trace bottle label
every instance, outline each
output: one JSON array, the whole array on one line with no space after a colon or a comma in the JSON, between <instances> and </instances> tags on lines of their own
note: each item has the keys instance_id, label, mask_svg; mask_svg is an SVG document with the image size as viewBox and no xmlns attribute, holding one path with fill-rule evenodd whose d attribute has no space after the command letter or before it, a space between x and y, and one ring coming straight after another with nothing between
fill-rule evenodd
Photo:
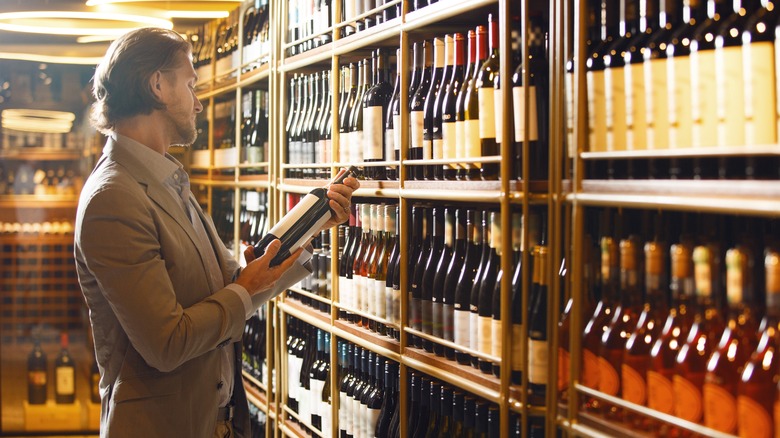
<instances>
[{"instance_id":1,"label":"bottle label","mask_svg":"<svg viewBox=\"0 0 780 438\"><path fill-rule=\"evenodd\" d=\"M493 320L491 316L478 316L478 334L479 346L478 351L488 355L493 355L492 344L492 338Z\"/></svg>"},{"instance_id":2,"label":"bottle label","mask_svg":"<svg viewBox=\"0 0 780 438\"><path fill-rule=\"evenodd\" d=\"M737 424L737 410L736 401L734 395L722 387L718 385L710 383L705 383L703 389L704 411L704 418L706 426L725 433L735 433Z\"/></svg>"},{"instance_id":3,"label":"bottle label","mask_svg":"<svg viewBox=\"0 0 780 438\"><path fill-rule=\"evenodd\" d=\"M379 417L381 413L381 409L368 409L368 416L366 436L374 436L375 434L377 424Z\"/></svg>"},{"instance_id":4,"label":"bottle label","mask_svg":"<svg viewBox=\"0 0 780 438\"><path fill-rule=\"evenodd\" d=\"M311 416L319 416L328 415L328 412L324 411L320 411L321 405L321 396L325 383L326 382L312 378L310 379L311 395L309 398L310 402L310 410Z\"/></svg>"},{"instance_id":5,"label":"bottle label","mask_svg":"<svg viewBox=\"0 0 780 438\"><path fill-rule=\"evenodd\" d=\"M392 309L393 321L396 325L400 325L401 321L401 295L402 297L401 291L394 286L392 289Z\"/></svg>"},{"instance_id":6,"label":"bottle label","mask_svg":"<svg viewBox=\"0 0 780 438\"><path fill-rule=\"evenodd\" d=\"M384 292L383 296L385 300L385 319L390 322L395 323L393 312L393 291L392 287L388 287L385 283Z\"/></svg>"},{"instance_id":7,"label":"bottle label","mask_svg":"<svg viewBox=\"0 0 780 438\"><path fill-rule=\"evenodd\" d=\"M567 158L573 159L576 154L575 131L575 111L574 107L575 103L574 94L574 73L567 73L565 76L565 82L566 104L565 108L566 116L566 135L565 139L567 147Z\"/></svg>"},{"instance_id":8,"label":"bottle label","mask_svg":"<svg viewBox=\"0 0 780 438\"><path fill-rule=\"evenodd\" d=\"M620 377L617 371L607 359L603 357L598 357L599 369L599 390L609 395L617 396L620 390Z\"/></svg>"},{"instance_id":9,"label":"bottle label","mask_svg":"<svg viewBox=\"0 0 780 438\"><path fill-rule=\"evenodd\" d=\"M455 121L442 123L442 158L447 159L451 159L456 158L457 140L457 135L456 122Z\"/></svg>"},{"instance_id":10,"label":"bottle label","mask_svg":"<svg viewBox=\"0 0 780 438\"><path fill-rule=\"evenodd\" d=\"M751 398L746 396L741 395L737 399L738 422L739 426L738 434L742 437L759 438L772 438L773 422L772 417L765 407Z\"/></svg>"},{"instance_id":11,"label":"bottle label","mask_svg":"<svg viewBox=\"0 0 780 438\"><path fill-rule=\"evenodd\" d=\"M428 300L421 300L421 328L423 333L431 335L433 334L433 305L432 301Z\"/></svg>"},{"instance_id":12,"label":"bottle label","mask_svg":"<svg viewBox=\"0 0 780 438\"><path fill-rule=\"evenodd\" d=\"M647 374L648 407L667 414L674 415L674 388L671 380L662 374L658 372L650 370Z\"/></svg>"},{"instance_id":13,"label":"bottle label","mask_svg":"<svg viewBox=\"0 0 780 438\"><path fill-rule=\"evenodd\" d=\"M28 381L30 385L37 386L45 386L47 383L47 372L44 370L32 370L28 372Z\"/></svg>"},{"instance_id":14,"label":"bottle label","mask_svg":"<svg viewBox=\"0 0 780 438\"><path fill-rule=\"evenodd\" d=\"M350 154L350 161L354 163L358 163L363 161L364 139L364 130L358 130L351 133Z\"/></svg>"},{"instance_id":15,"label":"bottle label","mask_svg":"<svg viewBox=\"0 0 780 438\"><path fill-rule=\"evenodd\" d=\"M268 233L278 238L282 239L294 225L298 224L300 220L321 198L311 194L307 194L278 222L271 229ZM306 241L312 236L308 233L303 233L303 236L296 242L289 242L290 246L290 252L294 252ZM331 217L328 211L317 221L318 225L311 230L319 229Z\"/></svg>"},{"instance_id":16,"label":"bottle label","mask_svg":"<svg viewBox=\"0 0 780 438\"><path fill-rule=\"evenodd\" d=\"M604 71L594 71L586 73L587 86L588 96L593 96L588 101L588 111L589 141L587 150L594 152L602 151L606 150L607 135L606 114L606 101L605 78Z\"/></svg>"},{"instance_id":17,"label":"bottle label","mask_svg":"<svg viewBox=\"0 0 780 438\"><path fill-rule=\"evenodd\" d=\"M703 410L701 390L689 380L676 374L673 378L674 398L675 401L674 405L675 415L680 418L689 421L697 423L701 421Z\"/></svg>"},{"instance_id":18,"label":"bottle label","mask_svg":"<svg viewBox=\"0 0 780 438\"><path fill-rule=\"evenodd\" d=\"M393 144L394 152L393 159L396 160L395 151L400 151L401 139L401 131L400 127L401 119L400 115L395 114L392 116L394 129L393 130ZM398 128L394 128L397 126Z\"/></svg>"},{"instance_id":19,"label":"bottle label","mask_svg":"<svg viewBox=\"0 0 780 438\"><path fill-rule=\"evenodd\" d=\"M622 368L622 396L624 400L637 404L642 405L646 404L647 394L647 387L644 376L643 376L635 369L626 363L623 363Z\"/></svg>"},{"instance_id":20,"label":"bottle label","mask_svg":"<svg viewBox=\"0 0 780 438\"><path fill-rule=\"evenodd\" d=\"M409 301L410 305L409 310L409 324L413 329L421 331L422 327L421 300L418 298L413 298L412 294L413 293L409 292Z\"/></svg>"},{"instance_id":21,"label":"bottle label","mask_svg":"<svg viewBox=\"0 0 780 438\"><path fill-rule=\"evenodd\" d=\"M455 316L454 313L454 308L452 305L444 304L442 312L442 321L443 339L453 342L455 342L454 321Z\"/></svg>"},{"instance_id":22,"label":"bottle label","mask_svg":"<svg viewBox=\"0 0 780 438\"><path fill-rule=\"evenodd\" d=\"M599 389L599 380L600 375L599 366L599 361L598 356L588 349L583 349L582 376L582 384L593 389Z\"/></svg>"},{"instance_id":23,"label":"bottle label","mask_svg":"<svg viewBox=\"0 0 780 438\"><path fill-rule=\"evenodd\" d=\"M567 389L569 385L570 377L570 355L569 351L562 347L558 347L558 375L557 386L559 393Z\"/></svg>"},{"instance_id":24,"label":"bottle label","mask_svg":"<svg viewBox=\"0 0 780 438\"><path fill-rule=\"evenodd\" d=\"M481 144L479 134L479 120L470 119L472 120L464 120L464 150L466 158L476 158L481 157Z\"/></svg>"},{"instance_id":25,"label":"bottle label","mask_svg":"<svg viewBox=\"0 0 780 438\"><path fill-rule=\"evenodd\" d=\"M382 106L363 107L363 129L364 149L363 156L364 160L381 160L383 152L383 140L384 134L382 128L384 124L382 116Z\"/></svg>"},{"instance_id":26,"label":"bottle label","mask_svg":"<svg viewBox=\"0 0 780 438\"><path fill-rule=\"evenodd\" d=\"M470 330L470 312L467 310L456 310L454 312L454 333L455 337L454 342L459 345L465 347L470 348L470 342L469 338Z\"/></svg>"},{"instance_id":27,"label":"bottle label","mask_svg":"<svg viewBox=\"0 0 780 438\"><path fill-rule=\"evenodd\" d=\"M494 90L491 86L490 88L478 88L479 124L479 137L487 139L496 139L495 124L495 113Z\"/></svg>"},{"instance_id":28,"label":"bottle label","mask_svg":"<svg viewBox=\"0 0 780 438\"><path fill-rule=\"evenodd\" d=\"M547 383L549 368L548 341L544 340L539 340L529 339L528 342L529 366L529 373L528 378L530 383L542 385Z\"/></svg>"},{"instance_id":29,"label":"bottle label","mask_svg":"<svg viewBox=\"0 0 780 438\"><path fill-rule=\"evenodd\" d=\"M495 357L501 357L502 341L503 336L502 331L502 320L493 318L491 328L492 336L491 345L491 354Z\"/></svg>"},{"instance_id":30,"label":"bottle label","mask_svg":"<svg viewBox=\"0 0 780 438\"><path fill-rule=\"evenodd\" d=\"M525 367L524 354L521 342L524 328L523 324L512 324L512 345L511 350L512 355L511 360L511 367L512 371L522 371Z\"/></svg>"},{"instance_id":31,"label":"bottle label","mask_svg":"<svg viewBox=\"0 0 780 438\"><path fill-rule=\"evenodd\" d=\"M343 163L349 162L350 152L350 133L346 132L341 132L339 135L338 145L339 149L339 161Z\"/></svg>"},{"instance_id":32,"label":"bottle label","mask_svg":"<svg viewBox=\"0 0 780 438\"><path fill-rule=\"evenodd\" d=\"M713 50L693 51L690 57L682 57L674 58L674 75L670 74L669 78L674 78L674 85L670 91L670 107L675 103L680 102L676 105L684 104L687 97L692 103L692 120L697 129L697 134L692 140L692 146L699 147L716 146L718 142L718 125L716 108L717 102L717 87L715 77L716 68L715 61L715 54ZM670 147L679 147L679 139L674 142L670 142ZM675 121L670 113L670 125L674 126ZM695 84L691 82L691 77L697 77ZM675 96L675 93L684 93Z\"/></svg>"},{"instance_id":33,"label":"bottle label","mask_svg":"<svg viewBox=\"0 0 780 438\"><path fill-rule=\"evenodd\" d=\"M470 342L470 348L475 351L480 351L480 325L478 313L477 314L476 309L472 309L469 314L470 320L469 324L470 326L469 340Z\"/></svg>"},{"instance_id":34,"label":"bottle label","mask_svg":"<svg viewBox=\"0 0 780 438\"><path fill-rule=\"evenodd\" d=\"M56 368L55 374L56 380L56 386L57 394L62 395L72 395L75 391L75 371L73 367L60 366Z\"/></svg>"},{"instance_id":35,"label":"bottle label","mask_svg":"<svg viewBox=\"0 0 780 438\"><path fill-rule=\"evenodd\" d=\"M753 145L772 144L776 142L777 130L777 94L771 91L776 91L775 68L775 44L766 41L743 45L743 69L745 89L745 140L747 145Z\"/></svg>"},{"instance_id":36,"label":"bottle label","mask_svg":"<svg viewBox=\"0 0 780 438\"><path fill-rule=\"evenodd\" d=\"M443 304L440 302L433 302L431 311L432 319L432 335L443 339Z\"/></svg>"},{"instance_id":37,"label":"bottle label","mask_svg":"<svg viewBox=\"0 0 780 438\"><path fill-rule=\"evenodd\" d=\"M715 49L716 66L718 70L716 74L717 97L718 123L720 146L745 146L745 123L744 110L745 106L742 47L738 46L724 47Z\"/></svg>"},{"instance_id":38,"label":"bottle label","mask_svg":"<svg viewBox=\"0 0 780 438\"><path fill-rule=\"evenodd\" d=\"M526 107L528 108L529 128L528 133L529 141L538 141L538 135L537 106L536 86L528 86L528 105L525 105L525 86L517 86L513 88L514 139L515 143L522 143L525 139L525 117Z\"/></svg>"},{"instance_id":39,"label":"bottle label","mask_svg":"<svg viewBox=\"0 0 780 438\"><path fill-rule=\"evenodd\" d=\"M424 148L423 135L424 115L423 111L412 111L410 114L411 131L410 146L412 148Z\"/></svg>"},{"instance_id":40,"label":"bottle label","mask_svg":"<svg viewBox=\"0 0 780 438\"><path fill-rule=\"evenodd\" d=\"M391 128L385 130L385 160L390 161L394 160L395 140L395 130Z\"/></svg>"},{"instance_id":41,"label":"bottle label","mask_svg":"<svg viewBox=\"0 0 780 438\"><path fill-rule=\"evenodd\" d=\"M495 122L495 135L496 143L500 144L502 135L503 123L503 96L500 89L496 89L494 93L494 107L493 111Z\"/></svg>"},{"instance_id":42,"label":"bottle label","mask_svg":"<svg viewBox=\"0 0 780 438\"><path fill-rule=\"evenodd\" d=\"M642 63L631 64L627 69L630 73L630 79L628 76L626 86L629 91L631 108L627 113L627 118L631 117L628 123L627 130L629 136L628 143L628 148L636 150L648 150L647 133L647 121L645 95L645 66L649 63L641 62Z\"/></svg>"},{"instance_id":43,"label":"bottle label","mask_svg":"<svg viewBox=\"0 0 780 438\"><path fill-rule=\"evenodd\" d=\"M433 139L432 142L432 158L435 159L440 159L444 158L443 143L443 139Z\"/></svg>"},{"instance_id":44,"label":"bottle label","mask_svg":"<svg viewBox=\"0 0 780 438\"><path fill-rule=\"evenodd\" d=\"M626 150L626 120L625 116L626 110L625 87L625 70L622 68L607 68L604 72L605 83L607 136L606 151L622 150Z\"/></svg>"},{"instance_id":45,"label":"bottle label","mask_svg":"<svg viewBox=\"0 0 780 438\"><path fill-rule=\"evenodd\" d=\"M386 280L373 280L374 291L373 295L374 299L374 304L373 308L375 316L382 319L387 319L386 299L385 293L386 285Z\"/></svg>"},{"instance_id":46,"label":"bottle label","mask_svg":"<svg viewBox=\"0 0 780 438\"><path fill-rule=\"evenodd\" d=\"M654 149L669 149L669 118L667 114L668 108L668 99L669 87L667 71L667 59L654 59L649 62L650 66L649 81L647 75L645 79L647 84L646 90L649 94L646 98L648 121L648 129L652 129L652 136L648 135L648 147Z\"/></svg>"},{"instance_id":47,"label":"bottle label","mask_svg":"<svg viewBox=\"0 0 780 438\"><path fill-rule=\"evenodd\" d=\"M455 121L456 141L455 158L461 159L466 157L466 135L465 120L461 121Z\"/></svg>"}]
</instances>

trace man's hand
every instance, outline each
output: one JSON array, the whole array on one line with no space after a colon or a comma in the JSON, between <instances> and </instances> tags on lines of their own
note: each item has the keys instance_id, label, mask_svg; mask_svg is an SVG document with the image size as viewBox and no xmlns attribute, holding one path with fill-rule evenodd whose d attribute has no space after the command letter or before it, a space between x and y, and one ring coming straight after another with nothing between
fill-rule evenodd
<instances>
[{"instance_id":1,"label":"man's hand","mask_svg":"<svg viewBox=\"0 0 780 438\"><path fill-rule=\"evenodd\" d=\"M329 185L327 193L329 200L329 204L335 215L328 221L324 225L322 230L329 229L348 220L350 215L351 198L354 191L358 189L360 185L357 179L353 177L347 177L342 184L333 184ZM346 172L346 169L341 169L337 177Z\"/></svg>"},{"instance_id":2,"label":"man's hand","mask_svg":"<svg viewBox=\"0 0 780 438\"><path fill-rule=\"evenodd\" d=\"M265 250L265 253L260 258L256 259L254 255L254 247L249 245L244 252L244 256L247 262L247 266L241 270L241 272L235 282L243 287L252 295L272 288L276 282L295 262L302 253L303 248L299 248L280 264L273 267L269 267L270 262L277 254L281 246L281 241L277 239L269 243Z\"/></svg>"}]
</instances>

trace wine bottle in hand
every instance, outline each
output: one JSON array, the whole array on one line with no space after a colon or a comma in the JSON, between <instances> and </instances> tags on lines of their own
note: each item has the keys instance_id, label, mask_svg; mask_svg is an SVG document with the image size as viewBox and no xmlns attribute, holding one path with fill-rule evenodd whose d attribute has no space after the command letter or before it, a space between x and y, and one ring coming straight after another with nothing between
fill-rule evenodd
<instances>
[{"instance_id":1,"label":"wine bottle in hand","mask_svg":"<svg viewBox=\"0 0 780 438\"><path fill-rule=\"evenodd\" d=\"M275 239L279 239L282 244L276 256L272 260L269 266L275 266L281 263L300 247L322 227L334 214L329 204L326 187L320 187L312 190L271 229L254 247L255 257L263 256L266 246ZM350 166L342 175L332 181L332 184L342 184L347 177L356 175L357 167Z\"/></svg>"}]
</instances>

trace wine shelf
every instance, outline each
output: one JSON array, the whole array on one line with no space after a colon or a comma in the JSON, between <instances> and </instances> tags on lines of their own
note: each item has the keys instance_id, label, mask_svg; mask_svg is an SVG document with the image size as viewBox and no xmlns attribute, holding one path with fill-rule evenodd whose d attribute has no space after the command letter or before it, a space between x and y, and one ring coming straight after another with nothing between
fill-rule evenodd
<instances>
[{"instance_id":1,"label":"wine shelf","mask_svg":"<svg viewBox=\"0 0 780 438\"><path fill-rule=\"evenodd\" d=\"M449 1L441 1L412 12L407 13L405 17L405 22L401 25L401 30L406 31L411 31L435 24L441 21L455 17L477 9L498 4L498 0L453 0Z\"/></svg>"},{"instance_id":2,"label":"wine shelf","mask_svg":"<svg viewBox=\"0 0 780 438\"><path fill-rule=\"evenodd\" d=\"M282 409L285 414L295 419L298 423L294 422L290 423L292 433L296 434L295 436L307 437L310 436L323 437L322 433L313 427L309 422L305 421L295 412L286 405L282 404ZM304 429L300 426L302 425L306 428Z\"/></svg>"},{"instance_id":3,"label":"wine shelf","mask_svg":"<svg viewBox=\"0 0 780 438\"><path fill-rule=\"evenodd\" d=\"M593 188L605 188L608 192L588 191L568 194L567 199L576 205L591 206L602 206L662 209L670 209L684 211L723 213L739 213L759 215L774 217L780 213L780 199L771 197L759 198L754 196L742 197L734 193L724 195L711 191L706 194L696 195L693 190L689 192L678 191L671 193L661 193L648 189L643 193L639 191L629 194L612 189L606 184L600 187L598 183L589 186ZM763 188L770 192L780 188L780 182L766 184ZM694 191L704 193L704 183ZM713 185L709 185L711 190L718 189ZM728 184L721 184L720 188L725 188ZM738 187L742 182L735 182ZM583 182L583 186L588 185Z\"/></svg>"},{"instance_id":4,"label":"wine shelf","mask_svg":"<svg viewBox=\"0 0 780 438\"><path fill-rule=\"evenodd\" d=\"M483 374L478 370L470 366L462 365L456 362L445 359L415 348L407 347L400 362L412 368L479 396L493 403L500 403L500 386L498 380Z\"/></svg>"},{"instance_id":5,"label":"wine shelf","mask_svg":"<svg viewBox=\"0 0 780 438\"><path fill-rule=\"evenodd\" d=\"M78 196L52 195L0 195L0 209L39 209L45 204L46 208L76 208L78 203Z\"/></svg>"},{"instance_id":6,"label":"wine shelf","mask_svg":"<svg viewBox=\"0 0 780 438\"><path fill-rule=\"evenodd\" d=\"M734 435L723 433L692 422L686 421L672 415L667 414L608 395L580 384L576 384L575 389L581 394L596 398L624 409L643 415L656 421L663 422L695 435L701 435L714 438L736 438ZM642 437L651 436L653 434L634 431L628 426L608 421L599 416L582 411L577 414L579 422L592 430L601 430L608 434L613 435Z\"/></svg>"},{"instance_id":7,"label":"wine shelf","mask_svg":"<svg viewBox=\"0 0 780 438\"><path fill-rule=\"evenodd\" d=\"M11 149L0 149L0 159L9 160L22 160L27 162L42 161L57 161L78 160L84 157L84 151L80 150L64 149L32 148L28 148L22 149L15 148Z\"/></svg>"},{"instance_id":8,"label":"wine shelf","mask_svg":"<svg viewBox=\"0 0 780 438\"><path fill-rule=\"evenodd\" d=\"M335 320L333 327L332 334L355 344L365 349L369 350L396 361L400 361L400 343L394 339L374 333L366 329L358 327L354 324L349 323L339 320Z\"/></svg>"},{"instance_id":9,"label":"wine shelf","mask_svg":"<svg viewBox=\"0 0 780 438\"><path fill-rule=\"evenodd\" d=\"M333 45L333 56L355 55L356 52L369 47L383 46L384 47L397 47L399 39L399 29L401 22L401 17L397 17L389 21L372 27L368 29L340 39L336 40ZM384 7L380 9L375 9L368 13L362 15L368 16L384 9ZM400 3L400 0L393 0L392 5Z\"/></svg>"},{"instance_id":10,"label":"wine shelf","mask_svg":"<svg viewBox=\"0 0 780 438\"><path fill-rule=\"evenodd\" d=\"M710 147L667 149L633 150L601 152L582 152L579 157L584 160L613 159L645 159L666 158L725 157L754 156L759 155L776 156L780 155L780 145L753 145L741 147L720 147L716 146Z\"/></svg>"},{"instance_id":11,"label":"wine shelf","mask_svg":"<svg viewBox=\"0 0 780 438\"><path fill-rule=\"evenodd\" d=\"M333 43L329 43L308 51L283 59L280 63L278 69L281 72L291 72L305 68L309 69L318 64L324 69L330 68L330 61L332 54L332 47Z\"/></svg>"},{"instance_id":12,"label":"wine shelf","mask_svg":"<svg viewBox=\"0 0 780 438\"><path fill-rule=\"evenodd\" d=\"M285 313L288 314L324 331L329 332L331 331L331 322L330 315L304 305L295 300L289 299L285 299L285 301L279 302L278 305L279 309Z\"/></svg>"},{"instance_id":13,"label":"wine shelf","mask_svg":"<svg viewBox=\"0 0 780 438\"><path fill-rule=\"evenodd\" d=\"M258 67L247 72L243 73L239 76L238 81L235 87L247 87L255 84L260 81L267 80L270 76L271 70L269 64L266 63L261 65Z\"/></svg>"},{"instance_id":14,"label":"wine shelf","mask_svg":"<svg viewBox=\"0 0 780 438\"><path fill-rule=\"evenodd\" d=\"M248 374L243 374L244 380L245 380L244 385L248 400L253 404L265 412L269 411L269 407L265 393L261 391L252 383L250 383L254 381Z\"/></svg>"}]
</instances>

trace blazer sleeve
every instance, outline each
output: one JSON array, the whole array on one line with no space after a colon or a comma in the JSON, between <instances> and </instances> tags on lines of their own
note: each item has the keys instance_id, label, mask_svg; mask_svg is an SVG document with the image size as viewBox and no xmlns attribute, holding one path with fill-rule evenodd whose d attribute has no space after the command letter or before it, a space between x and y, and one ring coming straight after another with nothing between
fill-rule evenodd
<instances>
[{"instance_id":1,"label":"blazer sleeve","mask_svg":"<svg viewBox=\"0 0 780 438\"><path fill-rule=\"evenodd\" d=\"M169 236L163 244L165 230L178 226L151 202L143 191L128 187L113 186L96 191L83 206L81 231L78 242L86 264L133 346L150 366L164 372L173 370L189 360L213 350L229 341L234 342L241 339L245 318L244 304L234 291L224 289L210 293L200 260L188 250L175 247L190 243L181 227L176 228L182 236ZM169 242L180 237L183 242L174 246ZM175 284L169 270L177 270ZM186 307L179 303L189 301Z\"/></svg>"}]
</instances>

